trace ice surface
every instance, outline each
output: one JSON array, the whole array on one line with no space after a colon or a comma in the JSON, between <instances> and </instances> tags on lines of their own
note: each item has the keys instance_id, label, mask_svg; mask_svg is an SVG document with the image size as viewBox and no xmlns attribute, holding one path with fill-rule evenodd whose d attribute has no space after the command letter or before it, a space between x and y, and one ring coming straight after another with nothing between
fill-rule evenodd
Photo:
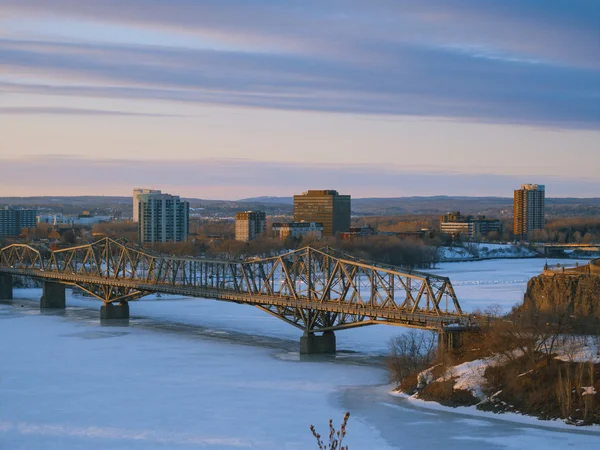
<instances>
[{"instance_id":1,"label":"ice surface","mask_svg":"<svg viewBox=\"0 0 600 450\"><path fill-rule=\"evenodd\" d=\"M339 422L344 414L340 407L330 403L330 396L344 386L386 381L384 370L345 364L282 361L272 357L269 349L211 341L185 334L174 335L156 330L134 327L102 327L79 321L74 317L42 314L29 310L17 316L6 313L12 306L0 305L3 315L0 321L1 361L0 443L6 449L64 449L75 448L98 449L244 448L267 449L289 449L312 448L313 440L308 427L312 422L324 432L329 418ZM374 443L380 448L388 448L372 428L353 417L349 441L356 448L367 448Z\"/></svg>"},{"instance_id":2,"label":"ice surface","mask_svg":"<svg viewBox=\"0 0 600 450\"><path fill-rule=\"evenodd\" d=\"M150 297L131 304L132 323L129 327L99 326L100 301L68 295L66 313L40 313L37 307L41 289L19 289L14 296L32 300L0 305L0 449L163 449L194 448L315 449L308 427L312 422L325 435L329 417L338 424L346 410L351 411L348 440L351 449L431 448L443 441L445 449L522 448L525 441L531 448L558 449L570 446L580 449L597 449L600 435L548 431L522 424L514 425L485 417L476 417L483 423L464 422L466 416L446 411L432 412L388 395L387 374L383 368L347 363L348 353L341 352L336 358L300 360L297 353L300 331L253 307L208 300L165 297ZM437 273L450 276L466 311L498 302L505 310L521 299L528 277L540 272L543 260L498 260L481 262L442 264ZM388 339L404 331L403 327L375 326L337 332L338 348L366 355L385 353Z\"/></svg>"}]
</instances>

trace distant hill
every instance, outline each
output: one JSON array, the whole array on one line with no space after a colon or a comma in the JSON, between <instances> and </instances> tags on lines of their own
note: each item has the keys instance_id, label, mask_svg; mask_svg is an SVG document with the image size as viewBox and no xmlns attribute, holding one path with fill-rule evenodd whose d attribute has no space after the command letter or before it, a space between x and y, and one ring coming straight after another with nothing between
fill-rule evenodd
<instances>
[{"instance_id":1,"label":"distant hill","mask_svg":"<svg viewBox=\"0 0 600 450\"><path fill-rule=\"evenodd\" d=\"M513 199L509 197L482 197L448 196L414 197L377 198L352 198L352 211L355 216L387 216L408 214L417 215L439 215L451 211L460 211L465 214L486 215L491 217L512 216ZM0 205L13 205L34 206L41 210L52 210L70 214L79 213L83 210L89 210L95 213L112 213L120 211L123 217L127 217L131 212L131 197L117 196L53 196L41 197L0 197ZM231 217L236 211L254 209L262 210L273 216L291 215L293 208L293 197L283 197L264 196L233 201L225 200L210 200L194 198L186 198L192 208L203 208L203 215ZM546 198L547 214L558 216L600 216L600 198Z\"/></svg>"},{"instance_id":2,"label":"distant hill","mask_svg":"<svg viewBox=\"0 0 600 450\"><path fill-rule=\"evenodd\" d=\"M442 214L451 211L460 211L467 214L487 215L491 216L509 213L512 215L513 197L479 197L457 196L411 196L413 197L367 198L352 198L352 210L354 214L363 215L425 214L432 215ZM600 214L600 198L546 198L547 211L559 214L563 211L578 211L582 214L590 208ZM293 205L293 197L256 197L239 200L243 203L260 203L274 205Z\"/></svg>"}]
</instances>

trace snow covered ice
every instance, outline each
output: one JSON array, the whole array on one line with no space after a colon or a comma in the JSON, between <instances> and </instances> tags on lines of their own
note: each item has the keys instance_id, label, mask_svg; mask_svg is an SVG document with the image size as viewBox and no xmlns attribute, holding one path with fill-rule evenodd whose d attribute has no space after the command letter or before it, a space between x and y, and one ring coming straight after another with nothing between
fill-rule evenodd
<instances>
[{"instance_id":1,"label":"snow covered ice","mask_svg":"<svg viewBox=\"0 0 600 450\"><path fill-rule=\"evenodd\" d=\"M390 396L385 369L374 366L375 356L386 352L388 338L403 332L403 328L377 326L337 332L338 348L342 350L337 356L300 359L297 351L300 331L252 307L198 299L149 298L131 304L131 326L100 326L98 300L69 295L66 312L39 313L40 289L17 289L14 300L0 305L0 449L167 449L192 448L221 449L311 449L316 447L308 425L313 424L325 435L330 417L338 425L345 411L351 411L347 441L351 449L435 448L442 442L447 449L507 448L512 449L599 448L600 434L588 431L557 431L530 424L512 423L487 416L472 418L456 412L434 411L413 405L405 399ZM466 311L498 302L507 310L520 299L528 277L540 271L542 260L512 260L442 264L437 272L450 276Z\"/></svg>"}]
</instances>

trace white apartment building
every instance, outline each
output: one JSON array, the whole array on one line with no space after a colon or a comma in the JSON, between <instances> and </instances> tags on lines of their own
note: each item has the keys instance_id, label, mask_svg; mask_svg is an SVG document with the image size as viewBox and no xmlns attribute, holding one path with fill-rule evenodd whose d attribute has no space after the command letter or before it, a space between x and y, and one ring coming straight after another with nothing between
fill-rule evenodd
<instances>
[{"instance_id":1,"label":"white apartment building","mask_svg":"<svg viewBox=\"0 0 600 450\"><path fill-rule=\"evenodd\" d=\"M134 188L133 191L133 205L132 218L134 222L139 222L139 196L143 194L147 194L154 193L160 194L162 192L159 190L148 189L142 188Z\"/></svg>"},{"instance_id":2,"label":"white apartment building","mask_svg":"<svg viewBox=\"0 0 600 450\"><path fill-rule=\"evenodd\" d=\"M189 202L180 200L178 196L154 192L155 193L140 193L138 196L138 232L140 243L173 242L181 242L186 241L189 233Z\"/></svg>"}]
</instances>

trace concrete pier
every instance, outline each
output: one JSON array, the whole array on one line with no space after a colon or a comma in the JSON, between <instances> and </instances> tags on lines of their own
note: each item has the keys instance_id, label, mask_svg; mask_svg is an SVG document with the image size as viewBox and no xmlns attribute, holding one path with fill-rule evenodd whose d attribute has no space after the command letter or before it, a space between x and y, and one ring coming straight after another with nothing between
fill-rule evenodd
<instances>
[{"instance_id":1,"label":"concrete pier","mask_svg":"<svg viewBox=\"0 0 600 450\"><path fill-rule=\"evenodd\" d=\"M65 291L65 285L58 283L45 281L43 284L43 294L40 300L40 309L64 309L66 304Z\"/></svg>"},{"instance_id":2,"label":"concrete pier","mask_svg":"<svg viewBox=\"0 0 600 450\"><path fill-rule=\"evenodd\" d=\"M300 354L336 354L336 340L334 332L329 331L324 333L320 336L318 336L313 333L305 333L300 340Z\"/></svg>"},{"instance_id":3,"label":"concrete pier","mask_svg":"<svg viewBox=\"0 0 600 450\"><path fill-rule=\"evenodd\" d=\"M117 304L109 303L104 304L101 308L101 321L110 320L129 320L129 307L128 302L125 302Z\"/></svg>"},{"instance_id":4,"label":"concrete pier","mask_svg":"<svg viewBox=\"0 0 600 450\"><path fill-rule=\"evenodd\" d=\"M461 345L461 334L465 331L460 328L446 328L439 331L438 340L438 350L441 352L451 351L460 347Z\"/></svg>"},{"instance_id":5,"label":"concrete pier","mask_svg":"<svg viewBox=\"0 0 600 450\"><path fill-rule=\"evenodd\" d=\"M0 274L0 300L13 300L13 290L12 286L13 278L11 274Z\"/></svg>"}]
</instances>

